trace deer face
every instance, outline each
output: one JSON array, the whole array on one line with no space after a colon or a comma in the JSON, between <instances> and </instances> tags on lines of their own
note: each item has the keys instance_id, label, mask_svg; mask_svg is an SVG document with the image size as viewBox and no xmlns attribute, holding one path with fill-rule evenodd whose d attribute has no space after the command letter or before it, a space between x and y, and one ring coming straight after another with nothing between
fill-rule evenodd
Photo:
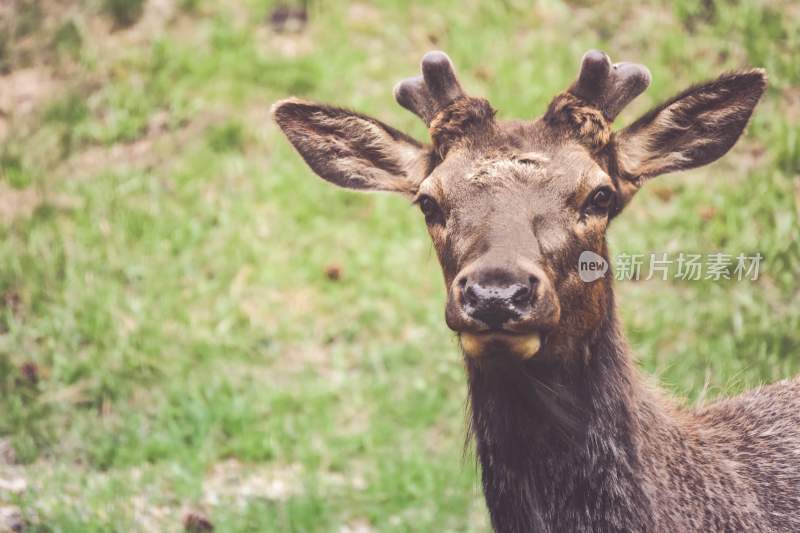
<instances>
[{"instance_id":1,"label":"deer face","mask_svg":"<svg viewBox=\"0 0 800 533\"><path fill-rule=\"evenodd\" d=\"M427 54L422 62L423 76L404 81L394 89L398 103L420 116L430 128L432 145L423 145L378 120L338 108L291 99L280 102L273 108L274 118L312 169L325 179L346 188L400 192L420 207L443 270L447 290L446 323L459 334L463 350L468 357L485 357L501 351L526 359L534 356L563 358L578 355L577 347L588 342L612 303L609 277L585 283L578 274L579 257L587 250L607 259L605 233L609 222L649 177L706 164L725 154L739 137L765 87L765 74L759 70L725 75L711 82L691 88L651 111L625 129L612 133L611 123L621 109L648 86L651 77L644 66L624 63L613 65L604 53L590 50L584 57L578 79L564 92L556 96L543 117L534 121L497 121L488 101L463 94L450 61L441 51Z\"/></svg>"},{"instance_id":2,"label":"deer face","mask_svg":"<svg viewBox=\"0 0 800 533\"><path fill-rule=\"evenodd\" d=\"M553 348L556 340L565 341L564 331L570 337L589 331L602 314L602 307L607 304L603 282L588 284L581 282L577 268L579 255L586 249L605 257L605 229L614 204L614 184L610 177L580 144L569 141L553 143L550 130L541 122L524 128L524 136L515 135L498 126L495 140L488 146L465 146L452 149L444 160L420 185L414 199L421 209L443 269L448 295L445 317L449 327L458 332L467 355L484 355L488 350L510 348L524 357L536 354L543 336Z\"/></svg>"}]
</instances>

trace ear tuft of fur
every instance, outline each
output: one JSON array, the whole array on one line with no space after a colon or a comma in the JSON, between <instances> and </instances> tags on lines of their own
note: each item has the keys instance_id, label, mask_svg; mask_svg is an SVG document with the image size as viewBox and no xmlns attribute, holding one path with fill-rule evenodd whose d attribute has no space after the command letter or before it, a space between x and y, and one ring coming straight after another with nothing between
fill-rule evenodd
<instances>
[{"instance_id":1,"label":"ear tuft of fur","mask_svg":"<svg viewBox=\"0 0 800 533\"><path fill-rule=\"evenodd\" d=\"M283 99L276 102L271 106L270 111L271 116L276 117L280 111L280 109L286 105L296 104L300 104L304 102L303 100L295 97L291 97L289 98Z\"/></svg>"},{"instance_id":2,"label":"ear tuft of fur","mask_svg":"<svg viewBox=\"0 0 800 533\"><path fill-rule=\"evenodd\" d=\"M317 104L295 97L292 97L276 101L270 108L270 114L277 124L282 127L286 124L290 123L293 117L299 117L306 111Z\"/></svg>"}]
</instances>

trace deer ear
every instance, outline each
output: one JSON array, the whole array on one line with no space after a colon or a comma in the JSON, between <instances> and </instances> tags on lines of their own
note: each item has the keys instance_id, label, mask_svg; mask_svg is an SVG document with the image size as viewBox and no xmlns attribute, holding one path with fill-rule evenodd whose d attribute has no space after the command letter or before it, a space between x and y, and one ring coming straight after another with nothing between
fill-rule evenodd
<instances>
[{"instance_id":1,"label":"deer ear","mask_svg":"<svg viewBox=\"0 0 800 533\"><path fill-rule=\"evenodd\" d=\"M766 74L761 68L749 71L725 74L713 81L693 86L647 113L632 124L614 135L612 145L614 149L618 168L625 189L631 192L637 189L642 180L669 172L688 169L711 163L725 154L738 140L766 87Z\"/></svg>"},{"instance_id":2,"label":"deer ear","mask_svg":"<svg viewBox=\"0 0 800 533\"><path fill-rule=\"evenodd\" d=\"M313 171L326 180L342 187L361 190L398 192L408 196L414 195L423 177L426 151L422 145L410 137L375 119L348 110L295 99L288 99L276 103L272 109L273 117L289 140Z\"/></svg>"}]
</instances>

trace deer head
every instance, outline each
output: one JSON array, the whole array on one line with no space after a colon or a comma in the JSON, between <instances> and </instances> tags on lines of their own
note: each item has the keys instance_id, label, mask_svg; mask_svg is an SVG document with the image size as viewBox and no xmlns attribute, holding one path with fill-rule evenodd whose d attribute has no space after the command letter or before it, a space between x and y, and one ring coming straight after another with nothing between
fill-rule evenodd
<instances>
[{"instance_id":1,"label":"deer head","mask_svg":"<svg viewBox=\"0 0 800 533\"><path fill-rule=\"evenodd\" d=\"M658 175L708 164L725 154L739 138L767 84L764 71L754 70L725 74L715 80L690 87L617 132L611 124L620 111L650 84L650 73L643 65L611 62L605 53L591 50L584 55L577 80L553 99L544 116L535 120L499 121L487 100L466 95L459 84L451 60L441 51L424 55L421 76L400 82L394 91L397 102L420 117L430 129L431 145L425 145L373 118L335 107L294 99L277 102L272 115L295 148L320 177L344 188L398 192L419 205L442 267L447 290L446 323L458 334L466 356L479 359L498 351L524 359L578 357L612 304L610 276L590 282L581 281L578 270L579 255L586 250L608 259L605 235L608 225L647 180Z\"/></svg>"}]
</instances>

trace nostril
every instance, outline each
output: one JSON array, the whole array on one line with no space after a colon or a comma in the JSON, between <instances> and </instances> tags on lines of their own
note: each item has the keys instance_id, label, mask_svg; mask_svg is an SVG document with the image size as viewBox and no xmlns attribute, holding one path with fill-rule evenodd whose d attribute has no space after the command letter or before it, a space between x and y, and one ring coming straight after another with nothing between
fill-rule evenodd
<instances>
[{"instance_id":1,"label":"nostril","mask_svg":"<svg viewBox=\"0 0 800 533\"><path fill-rule=\"evenodd\" d=\"M479 302L479 298L477 293L472 285L468 285L463 291L464 299L467 304L471 306L477 306Z\"/></svg>"},{"instance_id":2,"label":"nostril","mask_svg":"<svg viewBox=\"0 0 800 533\"><path fill-rule=\"evenodd\" d=\"M517 305L529 303L532 292L530 287L522 286L520 285L512 295L512 302Z\"/></svg>"}]
</instances>

